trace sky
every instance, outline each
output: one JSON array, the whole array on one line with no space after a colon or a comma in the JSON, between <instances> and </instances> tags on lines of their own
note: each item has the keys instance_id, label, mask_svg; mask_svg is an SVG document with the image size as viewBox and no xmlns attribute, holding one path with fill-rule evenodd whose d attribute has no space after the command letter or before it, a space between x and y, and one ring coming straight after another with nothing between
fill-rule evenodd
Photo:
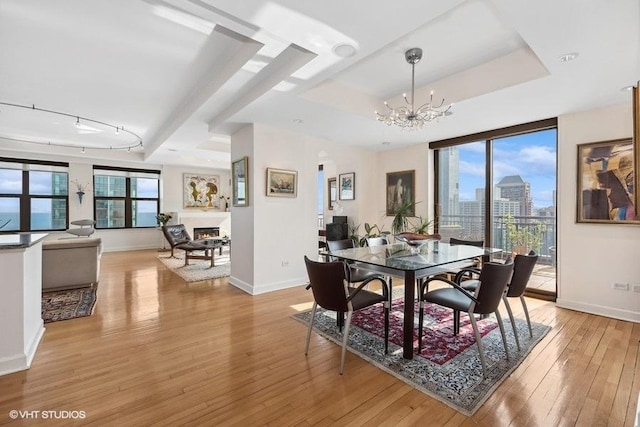
<instances>
[{"instance_id":1,"label":"sky","mask_svg":"<svg viewBox=\"0 0 640 427\"><path fill-rule=\"evenodd\" d=\"M553 205L553 192L556 187L556 129L543 131L494 140L493 164L494 185L498 183L503 177L511 175L520 175L524 181L530 183L534 208L541 208ZM485 142L469 144L459 146L460 158L460 200L475 200L475 190L484 184L485 168Z\"/></svg>"}]
</instances>

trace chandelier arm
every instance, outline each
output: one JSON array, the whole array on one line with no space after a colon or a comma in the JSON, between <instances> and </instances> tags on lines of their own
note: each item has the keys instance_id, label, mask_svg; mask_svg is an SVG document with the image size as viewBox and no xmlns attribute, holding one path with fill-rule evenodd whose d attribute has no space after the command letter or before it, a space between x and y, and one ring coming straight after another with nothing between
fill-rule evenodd
<instances>
[{"instance_id":1,"label":"chandelier arm","mask_svg":"<svg viewBox=\"0 0 640 427\"><path fill-rule=\"evenodd\" d=\"M36 107L34 103L31 106L5 102L0 102L0 105L4 105L17 108L22 108L36 111L40 111L48 113L53 114L74 118L78 120L82 119L83 121L95 123L112 128L113 128L117 131L122 131L127 133L131 135L137 139L138 143L130 147L142 146L142 138L135 133L124 128L124 126L116 126L108 123L93 119L77 115L46 109ZM57 144L55 145L65 146L61 144Z\"/></svg>"}]
</instances>

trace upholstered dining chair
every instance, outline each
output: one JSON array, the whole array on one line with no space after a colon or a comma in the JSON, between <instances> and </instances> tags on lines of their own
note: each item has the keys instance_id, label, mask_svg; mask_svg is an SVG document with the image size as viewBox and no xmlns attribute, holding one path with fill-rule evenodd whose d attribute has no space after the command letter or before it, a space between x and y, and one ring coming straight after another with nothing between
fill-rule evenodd
<instances>
[{"instance_id":1,"label":"upholstered dining chair","mask_svg":"<svg viewBox=\"0 0 640 427\"><path fill-rule=\"evenodd\" d=\"M383 277L380 273L354 266L352 263L347 263L349 267L347 274L347 279L349 283L358 283L374 277ZM335 251L350 248L354 248L354 242L350 239L345 239L343 240L327 241L327 246L330 254Z\"/></svg>"},{"instance_id":2,"label":"upholstered dining chair","mask_svg":"<svg viewBox=\"0 0 640 427\"><path fill-rule=\"evenodd\" d=\"M419 309L418 354L421 350L424 318L424 303L431 303L454 309L454 331L459 328L459 312L466 312L469 316L478 348L484 376L486 377L487 368L481 338L477 325L474 314L495 314L500 330L507 359L509 359L509 353L504 328L498 307L513 271L513 263L504 264L491 262L487 262L483 266L475 293L473 294L462 288L458 283L440 278L430 278L426 281L438 280L446 282L453 287L442 288L430 291L420 297Z\"/></svg>"},{"instance_id":3,"label":"upholstered dining chair","mask_svg":"<svg viewBox=\"0 0 640 427\"><path fill-rule=\"evenodd\" d=\"M316 315L317 306L339 313L347 313L347 317L343 335L340 368L339 373L343 374L346 350L351 322L353 312L382 302L384 308L385 354L388 353L389 319L389 295L387 285L383 278L378 276L370 278L364 281L357 287L345 287L346 277L346 271L345 264L339 261L327 262L312 261L306 255L304 258L309 279L309 285L313 293L314 301L306 339L305 355L308 354L311 333ZM382 288L382 294L380 294L362 289L372 280L379 280Z\"/></svg>"},{"instance_id":4,"label":"upholstered dining chair","mask_svg":"<svg viewBox=\"0 0 640 427\"><path fill-rule=\"evenodd\" d=\"M384 236L379 236L381 237L368 237L366 240L368 246L371 247L387 245L390 243L388 238Z\"/></svg>"},{"instance_id":5,"label":"upholstered dining chair","mask_svg":"<svg viewBox=\"0 0 640 427\"><path fill-rule=\"evenodd\" d=\"M520 345L514 318L512 310L509 303L508 298L519 298L522 304L531 338L533 336L530 318L524 296L525 290L538 259L538 256L535 251L530 251L527 255L521 254L516 255L513 261L513 274L507 286L507 288L502 298L508 313L514 334L518 350L520 350ZM459 282L464 289L474 293L478 285L478 280L468 280L463 282Z\"/></svg>"}]
</instances>

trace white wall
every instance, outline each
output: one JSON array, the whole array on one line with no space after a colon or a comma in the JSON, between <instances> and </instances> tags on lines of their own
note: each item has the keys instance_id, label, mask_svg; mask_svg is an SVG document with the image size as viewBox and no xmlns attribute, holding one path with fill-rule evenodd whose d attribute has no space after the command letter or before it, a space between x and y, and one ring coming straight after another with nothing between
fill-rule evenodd
<instances>
[{"instance_id":1,"label":"white wall","mask_svg":"<svg viewBox=\"0 0 640 427\"><path fill-rule=\"evenodd\" d=\"M630 225L576 223L577 183L577 144L625 138L632 136L632 103L559 117L558 125L558 254L558 306L623 319L640 322L640 293L612 290L612 283L640 284L640 270L638 263L640 248L640 225Z\"/></svg>"},{"instance_id":2,"label":"white wall","mask_svg":"<svg viewBox=\"0 0 640 427\"><path fill-rule=\"evenodd\" d=\"M254 150L254 125L247 125L231 136L231 160L234 161L246 156L248 157L248 205L241 207L231 207L231 213L233 220L231 225L232 235L231 266L231 274L229 282L233 285L249 293L253 293L255 256L254 243L254 215L257 189L256 184L256 174Z\"/></svg>"}]
</instances>

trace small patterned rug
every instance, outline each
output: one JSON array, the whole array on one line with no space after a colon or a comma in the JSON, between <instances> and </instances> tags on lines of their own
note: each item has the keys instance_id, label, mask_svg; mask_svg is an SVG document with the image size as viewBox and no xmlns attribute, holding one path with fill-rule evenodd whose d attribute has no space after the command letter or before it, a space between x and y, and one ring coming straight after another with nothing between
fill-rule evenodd
<instances>
[{"instance_id":1,"label":"small patterned rug","mask_svg":"<svg viewBox=\"0 0 640 427\"><path fill-rule=\"evenodd\" d=\"M484 380L478 350L467 314L461 314L460 335L453 336L453 318L451 310L429 304L425 308L423 351L412 360L402 358L403 299L397 299L393 302L390 317L389 354L384 355L384 319L382 305L377 305L354 313L348 343L348 350L421 391L466 415L473 415L493 392L519 365L551 328L541 324L532 323L533 338L530 338L526 321L515 319L522 350L517 349L510 321L503 318L510 358L506 359L497 320L493 316L478 321L488 368L488 377ZM342 336L336 326L336 313L318 309L313 330L341 346ZM295 314L294 318L308 325L310 318L310 311ZM417 348L417 328L418 310L416 305L414 337L414 348ZM349 375L347 363L344 375Z\"/></svg>"},{"instance_id":2,"label":"small patterned rug","mask_svg":"<svg viewBox=\"0 0 640 427\"><path fill-rule=\"evenodd\" d=\"M223 248L223 253L219 256L216 249L215 262L215 267L210 268L210 261L204 260L190 260L188 266L184 266L184 259L183 255L179 255L175 258L171 258L165 254L161 254L158 259L165 265L175 273L181 277L187 282L194 282L230 276L230 256L227 248Z\"/></svg>"},{"instance_id":3,"label":"small patterned rug","mask_svg":"<svg viewBox=\"0 0 640 427\"><path fill-rule=\"evenodd\" d=\"M96 302L96 284L92 287L88 287L75 289L47 292L43 292L42 297L42 318L45 323L72 319L91 315Z\"/></svg>"}]
</instances>

